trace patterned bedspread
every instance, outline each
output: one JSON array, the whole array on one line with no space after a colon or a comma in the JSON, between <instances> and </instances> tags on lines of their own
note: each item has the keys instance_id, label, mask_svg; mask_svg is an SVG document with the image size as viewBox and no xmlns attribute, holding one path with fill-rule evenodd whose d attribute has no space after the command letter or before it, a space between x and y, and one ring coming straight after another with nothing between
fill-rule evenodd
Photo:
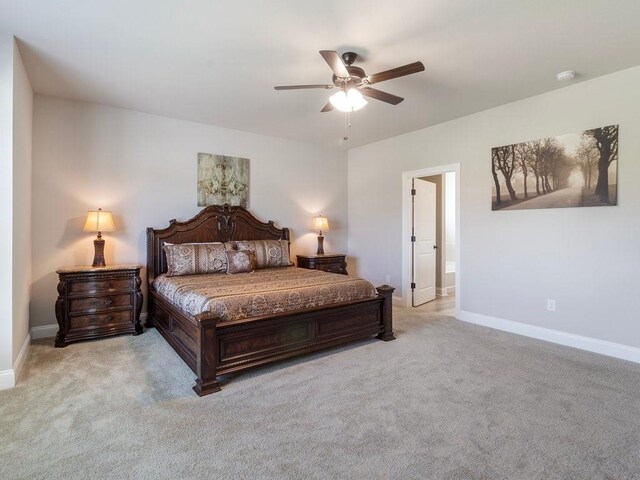
<instances>
[{"instance_id":1,"label":"patterned bedspread","mask_svg":"<svg viewBox=\"0 0 640 480\"><path fill-rule=\"evenodd\" d=\"M227 321L296 310L373 297L377 293L372 284L359 278L294 267L259 269L251 273L243 273L231 275L222 273L167 277L162 274L153 281L155 290L184 312L192 316L209 311L215 313L223 321Z\"/></svg>"}]
</instances>

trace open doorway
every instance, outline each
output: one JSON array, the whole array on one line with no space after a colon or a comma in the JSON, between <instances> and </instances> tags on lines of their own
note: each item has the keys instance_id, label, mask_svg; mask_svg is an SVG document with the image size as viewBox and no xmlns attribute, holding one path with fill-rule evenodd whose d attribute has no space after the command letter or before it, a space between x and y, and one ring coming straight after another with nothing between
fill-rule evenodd
<instances>
[{"instance_id":1,"label":"open doorway","mask_svg":"<svg viewBox=\"0 0 640 480\"><path fill-rule=\"evenodd\" d=\"M403 304L407 306L419 306L438 298L455 296L456 314L460 309L460 289L459 285L460 269L459 259L460 245L459 233L460 213L459 164L454 164L403 173L403 234L402 241L403 263Z\"/></svg>"},{"instance_id":2,"label":"open doorway","mask_svg":"<svg viewBox=\"0 0 640 480\"><path fill-rule=\"evenodd\" d=\"M412 179L412 223L411 248L412 252L411 299L412 306L419 306L429 302L435 300L437 284L440 280L441 270L438 259L438 243L440 231L439 226L441 203L441 175Z\"/></svg>"}]
</instances>

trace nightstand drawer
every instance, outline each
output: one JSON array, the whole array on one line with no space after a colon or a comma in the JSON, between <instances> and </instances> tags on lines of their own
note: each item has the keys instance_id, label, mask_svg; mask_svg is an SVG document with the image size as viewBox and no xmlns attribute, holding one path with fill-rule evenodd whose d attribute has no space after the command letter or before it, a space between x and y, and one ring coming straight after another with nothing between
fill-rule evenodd
<instances>
[{"instance_id":1,"label":"nightstand drawer","mask_svg":"<svg viewBox=\"0 0 640 480\"><path fill-rule=\"evenodd\" d=\"M89 312L101 310L106 310L115 308L130 307L132 306L132 301L131 294L123 294L119 295L111 295L99 297L94 297L71 299L69 301L69 312L72 313Z\"/></svg>"},{"instance_id":2,"label":"nightstand drawer","mask_svg":"<svg viewBox=\"0 0 640 480\"><path fill-rule=\"evenodd\" d=\"M85 281L77 280L69 282L69 292L71 295L78 294L83 294L119 290L130 290L132 287L132 280L129 278L115 278L111 279L106 279Z\"/></svg>"},{"instance_id":3,"label":"nightstand drawer","mask_svg":"<svg viewBox=\"0 0 640 480\"><path fill-rule=\"evenodd\" d=\"M73 316L69 317L70 325L71 329L76 330L88 330L107 327L112 325L133 324L133 310L126 310L124 311L118 311L110 313L89 315Z\"/></svg>"},{"instance_id":4,"label":"nightstand drawer","mask_svg":"<svg viewBox=\"0 0 640 480\"><path fill-rule=\"evenodd\" d=\"M343 274L344 270L344 268L340 265L330 264L332 265L326 264L327 265L319 264L316 268L323 271L331 273Z\"/></svg>"},{"instance_id":5,"label":"nightstand drawer","mask_svg":"<svg viewBox=\"0 0 640 480\"><path fill-rule=\"evenodd\" d=\"M347 275L345 255L343 254L331 254L329 255L297 255L297 267L302 268L321 270L326 272Z\"/></svg>"},{"instance_id":6,"label":"nightstand drawer","mask_svg":"<svg viewBox=\"0 0 640 480\"><path fill-rule=\"evenodd\" d=\"M139 334L143 332L140 320L143 297L140 287L142 282L140 276L141 264L99 267L82 266L58 269L59 281L57 288L59 294L54 307L59 327L55 342L55 347L66 347L69 343L122 334Z\"/></svg>"}]
</instances>

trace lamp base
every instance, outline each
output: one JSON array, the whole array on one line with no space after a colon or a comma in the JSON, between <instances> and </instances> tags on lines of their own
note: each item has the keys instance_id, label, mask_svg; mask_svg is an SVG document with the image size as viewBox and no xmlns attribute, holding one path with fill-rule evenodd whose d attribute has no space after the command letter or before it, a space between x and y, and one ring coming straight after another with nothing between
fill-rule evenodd
<instances>
[{"instance_id":1,"label":"lamp base","mask_svg":"<svg viewBox=\"0 0 640 480\"><path fill-rule=\"evenodd\" d=\"M106 266L104 255L104 249L105 241L101 239L95 239L94 242L94 247L95 251L94 258L92 266L95 267L102 267Z\"/></svg>"},{"instance_id":2,"label":"lamp base","mask_svg":"<svg viewBox=\"0 0 640 480\"><path fill-rule=\"evenodd\" d=\"M318 237L318 244L317 251L317 255L323 255L325 254L323 246L324 236L320 235Z\"/></svg>"}]
</instances>

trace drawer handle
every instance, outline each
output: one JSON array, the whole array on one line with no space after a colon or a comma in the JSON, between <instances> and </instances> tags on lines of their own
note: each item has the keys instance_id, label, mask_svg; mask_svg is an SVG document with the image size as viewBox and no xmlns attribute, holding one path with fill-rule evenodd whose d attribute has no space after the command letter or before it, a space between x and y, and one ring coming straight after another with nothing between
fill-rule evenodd
<instances>
[{"instance_id":1,"label":"drawer handle","mask_svg":"<svg viewBox=\"0 0 640 480\"><path fill-rule=\"evenodd\" d=\"M111 321L113 319L112 314L111 316L110 314L106 316L106 321Z\"/></svg>"},{"instance_id":2,"label":"drawer handle","mask_svg":"<svg viewBox=\"0 0 640 480\"><path fill-rule=\"evenodd\" d=\"M106 299L104 303L107 307L112 305L113 301L110 299Z\"/></svg>"},{"instance_id":3,"label":"drawer handle","mask_svg":"<svg viewBox=\"0 0 640 480\"><path fill-rule=\"evenodd\" d=\"M106 289L111 289L112 285L111 284L107 282L105 285Z\"/></svg>"}]
</instances>

